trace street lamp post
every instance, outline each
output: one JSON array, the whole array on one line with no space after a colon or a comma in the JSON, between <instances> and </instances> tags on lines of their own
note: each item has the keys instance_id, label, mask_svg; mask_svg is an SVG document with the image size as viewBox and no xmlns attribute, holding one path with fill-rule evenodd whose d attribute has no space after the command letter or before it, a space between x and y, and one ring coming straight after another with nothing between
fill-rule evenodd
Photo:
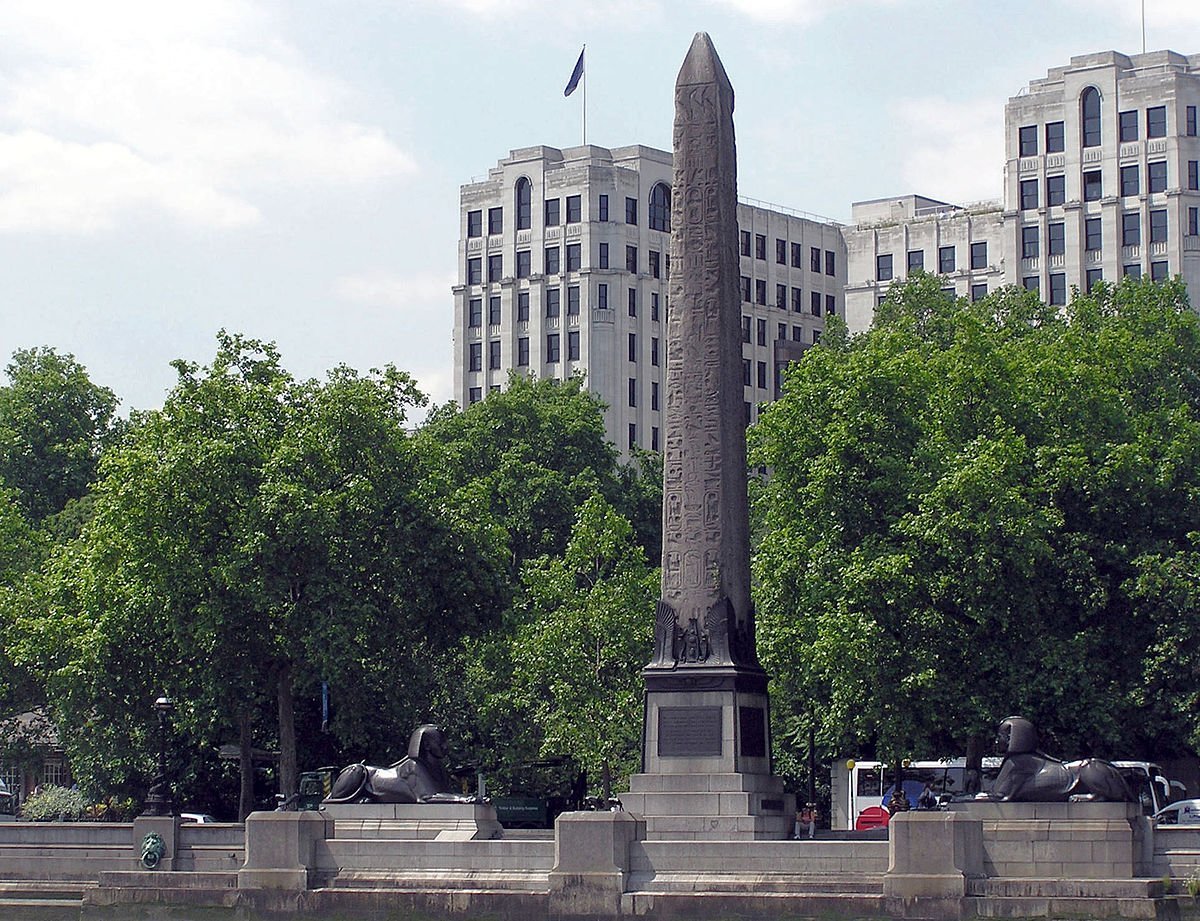
<instances>
[{"instance_id":1,"label":"street lamp post","mask_svg":"<svg viewBox=\"0 0 1200 921\"><path fill-rule=\"evenodd\" d=\"M158 769L147 795L143 815L154 816L169 816L173 814L174 808L170 786L167 776L166 753L166 722L176 706L172 698L165 696L159 696L153 705L158 717Z\"/></svg>"}]
</instances>

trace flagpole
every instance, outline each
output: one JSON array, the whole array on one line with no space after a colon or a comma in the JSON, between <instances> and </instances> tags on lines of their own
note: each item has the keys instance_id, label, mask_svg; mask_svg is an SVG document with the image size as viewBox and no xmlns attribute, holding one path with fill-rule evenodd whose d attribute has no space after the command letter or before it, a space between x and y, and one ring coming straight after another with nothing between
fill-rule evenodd
<instances>
[{"instance_id":1,"label":"flagpole","mask_svg":"<svg viewBox=\"0 0 1200 921\"><path fill-rule=\"evenodd\" d=\"M587 99L587 68L585 63L582 79L582 140L583 146L586 146L586 121ZM583 46L583 53L586 54L586 43Z\"/></svg>"}]
</instances>

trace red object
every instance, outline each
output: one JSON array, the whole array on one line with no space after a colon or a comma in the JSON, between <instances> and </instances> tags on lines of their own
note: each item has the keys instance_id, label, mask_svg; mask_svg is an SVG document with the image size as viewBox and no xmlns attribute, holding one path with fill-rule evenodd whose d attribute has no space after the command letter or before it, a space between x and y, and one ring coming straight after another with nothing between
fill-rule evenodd
<instances>
[{"instance_id":1,"label":"red object","mask_svg":"<svg viewBox=\"0 0 1200 921\"><path fill-rule=\"evenodd\" d=\"M890 813L881 806L873 806L864 809L857 818L855 825L855 830L867 830L886 827L890 820Z\"/></svg>"}]
</instances>

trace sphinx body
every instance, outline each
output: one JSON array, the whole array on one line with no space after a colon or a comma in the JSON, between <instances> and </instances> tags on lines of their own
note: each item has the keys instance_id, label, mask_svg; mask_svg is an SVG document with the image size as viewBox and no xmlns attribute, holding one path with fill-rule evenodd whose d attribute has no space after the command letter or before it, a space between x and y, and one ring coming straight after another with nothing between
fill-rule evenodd
<instances>
[{"instance_id":1,"label":"sphinx body","mask_svg":"<svg viewBox=\"0 0 1200 921\"><path fill-rule=\"evenodd\" d=\"M1020 802L1064 802L1070 800L1129 801L1133 799L1118 769L1109 762L1098 759L1063 762L1052 758L1037 750L1037 733L1032 724L1024 718L1014 716L1001 721L996 742L1005 752L999 773L987 797L994 800Z\"/></svg>"},{"instance_id":2,"label":"sphinx body","mask_svg":"<svg viewBox=\"0 0 1200 921\"><path fill-rule=\"evenodd\" d=\"M447 749L445 735L439 727L427 724L417 728L410 738L407 755L388 767L374 767L361 762L347 766L340 773L324 803L393 803L406 804L444 802L474 802L474 797L457 795L452 792L453 783L444 765Z\"/></svg>"}]
</instances>

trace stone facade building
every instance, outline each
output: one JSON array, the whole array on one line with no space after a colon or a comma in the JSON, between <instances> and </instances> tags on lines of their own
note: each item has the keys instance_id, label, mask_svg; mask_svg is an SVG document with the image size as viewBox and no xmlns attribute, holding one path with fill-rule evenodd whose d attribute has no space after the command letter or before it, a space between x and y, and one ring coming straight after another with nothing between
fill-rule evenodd
<instances>
[{"instance_id":1,"label":"stone facade building","mask_svg":"<svg viewBox=\"0 0 1200 921\"><path fill-rule=\"evenodd\" d=\"M515 150L488 172L487 178L462 186L458 284L454 288L455 397L463 407L502 387L512 371L562 379L584 372L588 388L607 402L607 438L625 453L634 448L661 450L670 237L671 153L643 146L608 149L590 145L562 150L543 146ZM777 397L781 368L820 336L826 315L842 311L846 251L838 224L744 199L739 205L745 413L755 419L758 405Z\"/></svg>"}]
</instances>

